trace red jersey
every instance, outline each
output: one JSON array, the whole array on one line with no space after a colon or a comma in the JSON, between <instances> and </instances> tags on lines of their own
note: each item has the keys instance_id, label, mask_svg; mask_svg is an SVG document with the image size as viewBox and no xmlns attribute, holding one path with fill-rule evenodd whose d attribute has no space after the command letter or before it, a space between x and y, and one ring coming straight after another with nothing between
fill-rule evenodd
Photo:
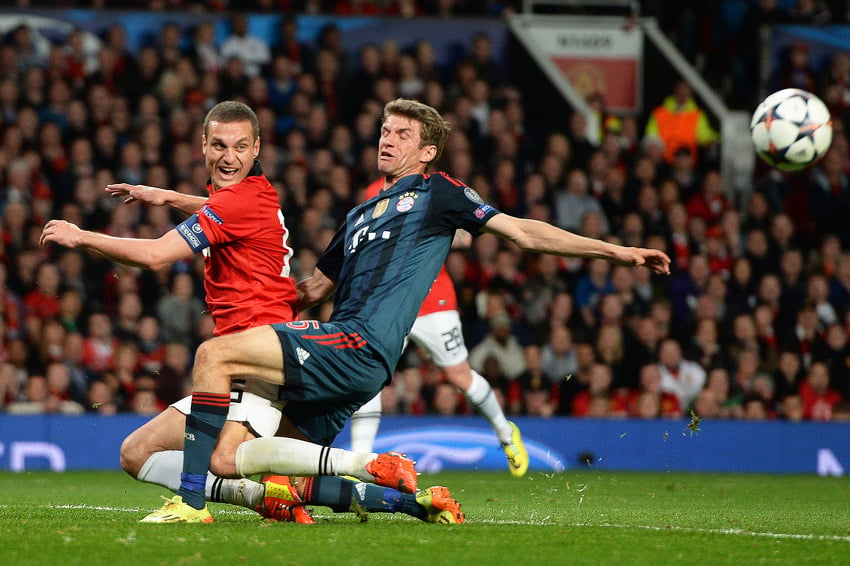
<instances>
[{"instance_id":1,"label":"red jersey","mask_svg":"<svg viewBox=\"0 0 850 566\"><path fill-rule=\"evenodd\" d=\"M195 252L204 251L204 282L206 300L215 324L214 335L221 335L276 322L291 321L297 317L297 298L295 281L289 276L291 251L287 244L288 233L280 207L277 193L256 163L248 176L241 182L215 191L208 185L211 196L199 211L177 227L179 233Z\"/></svg>"},{"instance_id":2,"label":"red jersey","mask_svg":"<svg viewBox=\"0 0 850 566\"><path fill-rule=\"evenodd\" d=\"M443 265L431 287L430 291L424 300L417 316L422 316L436 312L457 310L457 300L454 285L446 270L445 265ZM378 179L370 184L365 191L365 198L369 199L377 195L383 189L383 179Z\"/></svg>"}]
</instances>

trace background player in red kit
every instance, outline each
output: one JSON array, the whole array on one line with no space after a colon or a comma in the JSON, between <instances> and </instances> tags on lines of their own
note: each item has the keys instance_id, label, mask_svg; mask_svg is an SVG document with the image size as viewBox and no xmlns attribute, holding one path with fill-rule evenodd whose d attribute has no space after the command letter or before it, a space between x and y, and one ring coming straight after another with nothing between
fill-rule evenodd
<instances>
[{"instance_id":1,"label":"background player in red kit","mask_svg":"<svg viewBox=\"0 0 850 566\"><path fill-rule=\"evenodd\" d=\"M435 364L442 369L448 382L461 390L471 406L489 421L505 452L511 474L517 477L523 477L528 469L529 461L518 426L507 420L490 385L485 378L472 369L468 361L468 351L464 342L454 285L443 265L422 305L408 337L428 353ZM381 417L380 394L352 415L351 426L352 450L356 452L371 452ZM374 198L384 187L384 179L378 179L366 188L365 199ZM455 240L472 240L467 233L460 231Z\"/></svg>"}]
</instances>

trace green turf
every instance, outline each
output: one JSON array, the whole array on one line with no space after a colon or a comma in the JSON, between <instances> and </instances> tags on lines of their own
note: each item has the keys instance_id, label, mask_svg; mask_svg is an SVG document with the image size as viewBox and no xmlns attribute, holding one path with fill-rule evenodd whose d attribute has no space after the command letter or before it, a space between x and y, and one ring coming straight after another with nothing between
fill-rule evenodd
<instances>
[{"instance_id":1,"label":"green turf","mask_svg":"<svg viewBox=\"0 0 850 566\"><path fill-rule=\"evenodd\" d=\"M459 565L466 566L591 564L695 564L709 566L717 564L850 564L850 486L846 479L805 476L732 475L608 472L587 470L556 474L532 473L520 481L504 473L451 473L421 477L422 485L447 484L463 504L468 523L460 526L429 525L407 517L374 514L363 524L351 514L334 515L324 508L315 510L319 525L265 524L253 513L220 504L211 507L217 521L211 525L145 525L137 522L145 513L159 506L160 488L140 484L117 472L0 474L0 565L244 564L317 565Z\"/></svg>"}]
</instances>

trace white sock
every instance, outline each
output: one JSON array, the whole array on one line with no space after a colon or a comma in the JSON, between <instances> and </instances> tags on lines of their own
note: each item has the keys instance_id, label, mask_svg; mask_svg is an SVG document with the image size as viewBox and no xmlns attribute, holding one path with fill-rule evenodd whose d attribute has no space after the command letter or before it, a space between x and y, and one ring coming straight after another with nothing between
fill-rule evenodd
<instances>
[{"instance_id":1,"label":"white sock","mask_svg":"<svg viewBox=\"0 0 850 566\"><path fill-rule=\"evenodd\" d=\"M474 409L482 415L487 418L501 443L506 444L511 442L512 430L502 410L490 385L484 377L472 369L473 380L468 390L464 391L464 395Z\"/></svg>"},{"instance_id":2,"label":"white sock","mask_svg":"<svg viewBox=\"0 0 850 566\"><path fill-rule=\"evenodd\" d=\"M262 503L265 488L262 484L245 478L233 479L224 479L209 473L206 478L205 491L206 500L210 501L234 504L253 509ZM141 468L137 479L144 482L159 485L173 492L177 491L180 486L180 480L183 464L183 452L174 450L156 452L151 455Z\"/></svg>"},{"instance_id":3,"label":"white sock","mask_svg":"<svg viewBox=\"0 0 850 566\"><path fill-rule=\"evenodd\" d=\"M351 450L355 452L364 453L368 453L372 452L374 442L380 423L382 413L381 400L381 393L379 392L374 398L363 405L351 416Z\"/></svg>"},{"instance_id":4,"label":"white sock","mask_svg":"<svg viewBox=\"0 0 850 566\"><path fill-rule=\"evenodd\" d=\"M363 481L372 482L375 478L366 471L366 465L378 456L373 453L357 453L336 448L332 448L290 438L271 437L249 440L239 445L236 454L236 468L239 475L245 477L261 473L270 473L294 476L305 476L346 475L355 477Z\"/></svg>"}]
</instances>

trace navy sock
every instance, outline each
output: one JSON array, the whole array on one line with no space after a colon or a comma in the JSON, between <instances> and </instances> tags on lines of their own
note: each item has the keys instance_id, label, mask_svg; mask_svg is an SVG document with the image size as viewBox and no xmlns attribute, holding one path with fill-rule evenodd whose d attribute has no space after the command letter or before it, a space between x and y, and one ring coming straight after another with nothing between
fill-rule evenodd
<instances>
[{"instance_id":1,"label":"navy sock","mask_svg":"<svg viewBox=\"0 0 850 566\"><path fill-rule=\"evenodd\" d=\"M425 509L416 502L414 495L403 493L393 489L334 476L323 476L306 478L303 498L305 504L328 507L338 513L360 510L370 512L404 513L423 520L428 516Z\"/></svg>"},{"instance_id":2,"label":"navy sock","mask_svg":"<svg viewBox=\"0 0 850 566\"><path fill-rule=\"evenodd\" d=\"M226 420L230 402L230 393L225 394L194 392L192 396L191 413L187 415L184 439L184 460L180 487L177 492L186 503L197 509L202 509L205 505L205 483L210 464L211 456L220 432Z\"/></svg>"}]
</instances>

